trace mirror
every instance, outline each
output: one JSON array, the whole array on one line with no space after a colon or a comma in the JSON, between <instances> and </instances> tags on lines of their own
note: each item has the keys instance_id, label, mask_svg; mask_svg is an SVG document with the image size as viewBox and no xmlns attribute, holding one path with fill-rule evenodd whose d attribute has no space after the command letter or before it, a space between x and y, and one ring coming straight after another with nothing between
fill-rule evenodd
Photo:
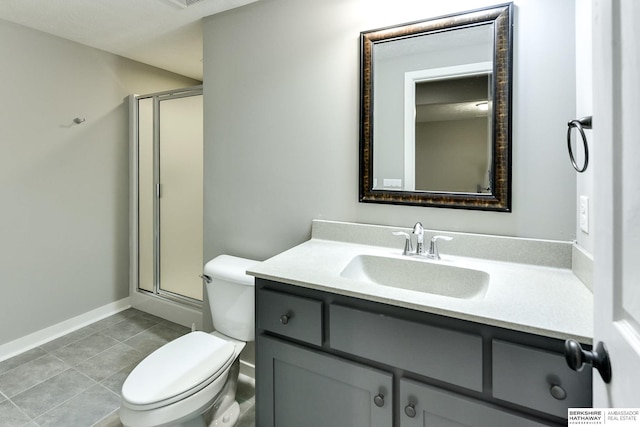
<instances>
[{"instance_id":1,"label":"mirror","mask_svg":"<svg viewBox=\"0 0 640 427\"><path fill-rule=\"evenodd\" d=\"M512 3L426 20L361 33L361 123L360 146L360 202L366 202L503 211L511 212L511 90L512 56Z\"/></svg>"}]
</instances>

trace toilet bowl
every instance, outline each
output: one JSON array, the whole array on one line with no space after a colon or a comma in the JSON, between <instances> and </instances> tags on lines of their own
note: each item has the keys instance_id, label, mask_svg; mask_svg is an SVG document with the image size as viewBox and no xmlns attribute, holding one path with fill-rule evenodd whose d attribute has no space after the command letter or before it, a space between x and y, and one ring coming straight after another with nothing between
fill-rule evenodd
<instances>
[{"instance_id":1,"label":"toilet bowl","mask_svg":"<svg viewBox=\"0 0 640 427\"><path fill-rule=\"evenodd\" d=\"M206 290L209 298L215 332L211 333L196 331L187 334L159 348L139 363L129 375L122 386L119 416L124 427L135 427L182 426L186 427L235 426L239 416L239 406L235 399L239 369L239 356L247 341L254 340L254 300L253 279L244 272L258 262L240 258L222 255L207 263L203 271L208 280Z\"/></svg>"}]
</instances>

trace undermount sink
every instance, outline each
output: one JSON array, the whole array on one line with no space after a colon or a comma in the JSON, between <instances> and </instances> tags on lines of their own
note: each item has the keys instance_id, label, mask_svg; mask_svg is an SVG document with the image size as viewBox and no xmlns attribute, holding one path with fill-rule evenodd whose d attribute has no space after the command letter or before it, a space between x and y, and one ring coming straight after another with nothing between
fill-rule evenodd
<instances>
[{"instance_id":1,"label":"undermount sink","mask_svg":"<svg viewBox=\"0 0 640 427\"><path fill-rule=\"evenodd\" d=\"M481 298L487 293L490 275L483 271L412 258L399 258L371 255L356 255L341 272L341 277L389 287L421 292L462 299L474 299Z\"/></svg>"}]
</instances>

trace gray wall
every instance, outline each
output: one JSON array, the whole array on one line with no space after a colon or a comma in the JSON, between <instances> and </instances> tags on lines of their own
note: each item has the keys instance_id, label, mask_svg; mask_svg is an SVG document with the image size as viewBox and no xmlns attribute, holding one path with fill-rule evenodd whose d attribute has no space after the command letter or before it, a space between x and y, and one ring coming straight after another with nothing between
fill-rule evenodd
<instances>
[{"instance_id":1,"label":"gray wall","mask_svg":"<svg viewBox=\"0 0 640 427\"><path fill-rule=\"evenodd\" d=\"M0 345L128 296L129 253L128 246L128 110L125 98L130 93L146 93L198 84L198 82L97 50L0 20L0 79L2 83L2 113L0 119L0 323ZM71 121L78 116L87 118L85 123L76 126Z\"/></svg>"},{"instance_id":2,"label":"gray wall","mask_svg":"<svg viewBox=\"0 0 640 427\"><path fill-rule=\"evenodd\" d=\"M575 207L576 177L567 159L565 138L567 121L575 115L575 84L574 1L570 0L516 0L513 123L513 213L502 213L358 203L359 31L490 5L495 1L448 1L400 0L392 2L375 2L364 0L264 0L250 5L207 18L204 23L205 161L205 259L225 253L262 260L309 239L311 219L317 218L410 227L419 219L427 228L549 239L572 240L575 236Z\"/></svg>"},{"instance_id":3,"label":"gray wall","mask_svg":"<svg viewBox=\"0 0 640 427\"><path fill-rule=\"evenodd\" d=\"M580 1L580 7L576 7L576 111L574 117L578 118L593 114L592 65L592 6L590 1ZM599 159L590 156L588 168L585 172L577 175L576 207L576 239L578 244L591 255L594 251L594 228L593 230L595 208L594 191L595 186L593 172L596 167ZM590 211L590 230L588 234L581 230L579 224L579 198L582 194L589 197ZM593 140L593 130L585 130L590 149L593 150L593 145L599 142ZM582 166L584 157L582 151L577 151L578 163Z\"/></svg>"}]
</instances>

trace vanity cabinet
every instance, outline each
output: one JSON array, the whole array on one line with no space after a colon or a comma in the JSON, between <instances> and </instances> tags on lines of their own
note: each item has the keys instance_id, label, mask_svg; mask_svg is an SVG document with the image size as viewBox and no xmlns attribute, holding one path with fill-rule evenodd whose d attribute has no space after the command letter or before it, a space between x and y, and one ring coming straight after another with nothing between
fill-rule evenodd
<instances>
[{"instance_id":1,"label":"vanity cabinet","mask_svg":"<svg viewBox=\"0 0 640 427\"><path fill-rule=\"evenodd\" d=\"M565 425L568 407L591 407L591 371L574 372L567 367L563 354L563 340L540 336L482 324L257 278L256 286L256 426L263 427L312 426L322 427L345 426L390 426L403 427L426 426L542 426Z\"/></svg>"}]
</instances>

